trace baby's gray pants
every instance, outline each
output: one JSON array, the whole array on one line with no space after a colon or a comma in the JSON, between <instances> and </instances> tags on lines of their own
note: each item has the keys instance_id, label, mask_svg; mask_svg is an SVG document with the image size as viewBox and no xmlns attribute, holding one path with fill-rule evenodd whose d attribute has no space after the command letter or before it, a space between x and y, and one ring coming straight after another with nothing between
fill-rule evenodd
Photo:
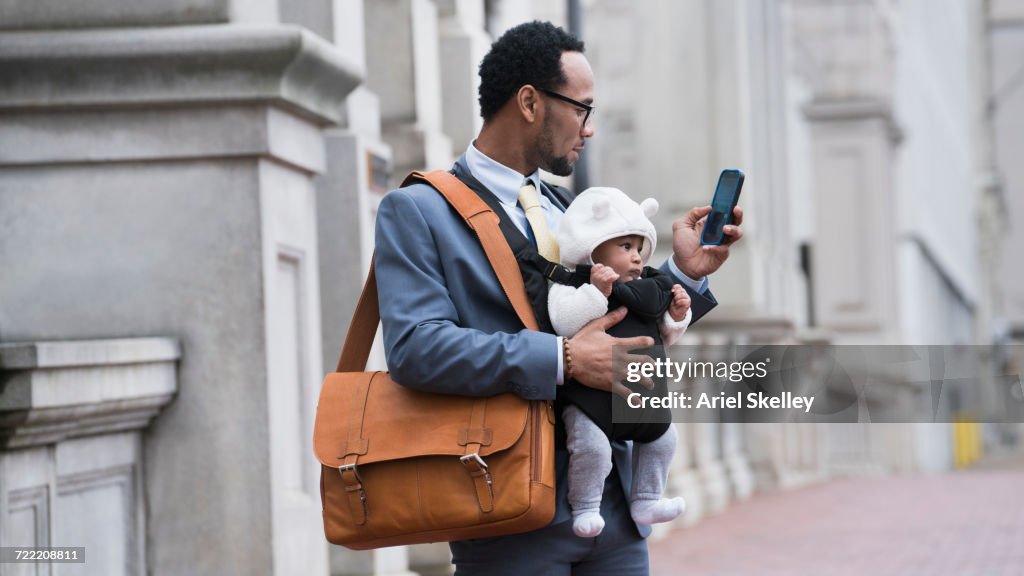
<instances>
[{"instance_id":1,"label":"baby's gray pants","mask_svg":"<svg viewBox=\"0 0 1024 576\"><path fill-rule=\"evenodd\" d=\"M595 511L599 510L605 479L612 469L611 448L608 438L594 422L575 406L569 404L562 413L567 435L567 449L569 453L568 484L568 500L575 516L586 511ZM674 425L670 425L664 434L651 443L633 442L633 477L630 502L638 500L656 500L662 497L666 485L668 472L677 442L677 437Z\"/></svg>"}]
</instances>

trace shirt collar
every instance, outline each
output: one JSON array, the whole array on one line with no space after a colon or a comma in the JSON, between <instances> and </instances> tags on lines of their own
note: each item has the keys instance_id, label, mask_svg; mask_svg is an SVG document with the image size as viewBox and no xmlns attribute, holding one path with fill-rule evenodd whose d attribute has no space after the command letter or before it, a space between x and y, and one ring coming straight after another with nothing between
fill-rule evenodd
<instances>
[{"instance_id":1,"label":"shirt collar","mask_svg":"<svg viewBox=\"0 0 1024 576\"><path fill-rule=\"evenodd\" d=\"M543 205L546 199L540 191L542 190L540 182L539 170L535 170L531 175L525 177L516 171L492 159L477 149L474 142L471 142L465 154L467 165L471 174L485 187L497 196L500 201L506 204L515 205L517 202L519 189L527 178L531 180L538 191Z\"/></svg>"}]
</instances>

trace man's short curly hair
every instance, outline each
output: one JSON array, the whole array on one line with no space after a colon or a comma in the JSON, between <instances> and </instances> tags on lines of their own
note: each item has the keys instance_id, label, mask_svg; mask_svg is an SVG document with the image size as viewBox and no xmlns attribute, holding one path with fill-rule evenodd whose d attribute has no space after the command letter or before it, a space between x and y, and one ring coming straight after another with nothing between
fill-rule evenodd
<instances>
[{"instance_id":1,"label":"man's short curly hair","mask_svg":"<svg viewBox=\"0 0 1024 576\"><path fill-rule=\"evenodd\" d=\"M553 91L568 81L562 72L560 59L563 52L568 51L584 52L584 43L565 31L548 22L534 21L513 27L492 44L491 48L480 64L479 73L481 80L479 90L479 101L483 120L489 120L524 85L528 84Z\"/></svg>"}]
</instances>

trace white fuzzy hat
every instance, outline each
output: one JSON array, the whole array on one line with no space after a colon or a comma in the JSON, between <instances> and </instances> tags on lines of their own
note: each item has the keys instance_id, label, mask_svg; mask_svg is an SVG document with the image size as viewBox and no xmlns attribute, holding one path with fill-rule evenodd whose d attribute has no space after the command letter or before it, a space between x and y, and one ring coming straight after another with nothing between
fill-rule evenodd
<instances>
[{"instance_id":1,"label":"white fuzzy hat","mask_svg":"<svg viewBox=\"0 0 1024 576\"><path fill-rule=\"evenodd\" d=\"M656 247L656 231L650 219L658 210L658 202L651 197L638 204L619 189L604 187L592 187L581 193L570 205L560 222L557 237L562 265L572 268L580 264L593 264L592 257L593 250L604 241L621 236L636 235L645 238L640 257L645 265Z\"/></svg>"}]
</instances>

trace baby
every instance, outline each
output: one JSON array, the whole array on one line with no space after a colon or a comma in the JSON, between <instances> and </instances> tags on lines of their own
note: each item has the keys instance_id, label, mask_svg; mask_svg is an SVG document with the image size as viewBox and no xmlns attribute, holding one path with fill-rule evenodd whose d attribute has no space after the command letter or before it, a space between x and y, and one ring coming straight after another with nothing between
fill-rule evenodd
<instances>
[{"instance_id":1,"label":"baby","mask_svg":"<svg viewBox=\"0 0 1024 576\"><path fill-rule=\"evenodd\" d=\"M573 284L551 284L547 306L555 333L569 338L589 322L622 305L629 309L625 319L607 332L617 337L651 336L657 345L671 345L682 335L690 321L690 300L684 289L663 272L645 266L656 245L656 232L649 218L658 211L657 201L649 198L639 205L617 188L589 188L577 197L562 217L557 236L563 265L573 271ZM616 395L584 386L570 379L559 389L558 403L562 410L569 454L568 499L573 512L573 532L580 537L594 537L602 532L605 523L599 512L605 479L612 469L610 440L633 440L634 464L630 507L631 515L637 523L648 524L671 521L684 511L684 499L662 497L676 443L676 434L667 409L639 413L627 423L612 422L613 403L625 402Z\"/></svg>"}]
</instances>

